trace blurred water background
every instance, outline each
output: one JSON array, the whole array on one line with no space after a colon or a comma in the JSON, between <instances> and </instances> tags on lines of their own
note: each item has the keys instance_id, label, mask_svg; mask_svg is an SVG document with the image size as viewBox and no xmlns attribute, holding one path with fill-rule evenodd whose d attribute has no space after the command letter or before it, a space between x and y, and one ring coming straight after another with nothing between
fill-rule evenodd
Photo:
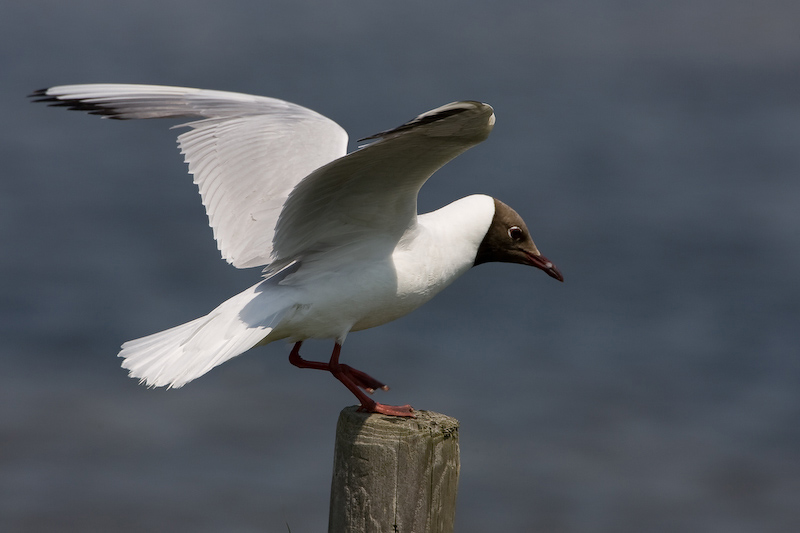
<instances>
[{"instance_id":1,"label":"blurred water background","mask_svg":"<svg viewBox=\"0 0 800 533\"><path fill-rule=\"evenodd\" d=\"M387 326L349 336L342 358L391 384L380 400L443 412L461 420L462 469L457 524L459 532L784 532L800 530L800 134L800 2L786 0L566 1L183 1L26 0L5 3L0 20L2 135L0 197L0 530L12 532L86 531L315 532L326 529L334 431L338 411L354 400L335 379L288 365L288 346L277 343L235 359L179 391L148 390L127 377L115 356L121 342L191 320L258 280L259 270L237 271L220 259L195 188L177 151L170 121L117 122L27 103L26 93L55 84L98 82L156 83L238 91L289 99L332 117L356 139L384 130L449 101L474 98L494 105L498 122L489 140L442 169L422 190L420 208L427 211L479 191L507 201L525 217L539 247L566 275L563 285L531 269L510 265L481 265L419 311ZM327 358L329 342L309 343L307 357Z\"/></svg>"}]
</instances>

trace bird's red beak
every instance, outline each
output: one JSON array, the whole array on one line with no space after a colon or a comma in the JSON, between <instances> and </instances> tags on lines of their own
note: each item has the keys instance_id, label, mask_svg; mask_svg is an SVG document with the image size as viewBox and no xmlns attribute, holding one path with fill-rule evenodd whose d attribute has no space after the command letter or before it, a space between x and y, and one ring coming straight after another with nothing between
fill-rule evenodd
<instances>
[{"instance_id":1,"label":"bird's red beak","mask_svg":"<svg viewBox=\"0 0 800 533\"><path fill-rule=\"evenodd\" d=\"M557 267L548 259L542 255L536 255L526 252L526 255L529 260L529 264L544 271L549 276L563 282L564 280L563 276Z\"/></svg>"}]
</instances>

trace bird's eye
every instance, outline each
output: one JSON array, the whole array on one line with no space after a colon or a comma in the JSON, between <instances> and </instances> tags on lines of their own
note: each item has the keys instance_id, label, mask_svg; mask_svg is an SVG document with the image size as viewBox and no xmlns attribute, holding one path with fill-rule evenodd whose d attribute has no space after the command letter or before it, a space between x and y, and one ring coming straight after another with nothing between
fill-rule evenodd
<instances>
[{"instance_id":1,"label":"bird's eye","mask_svg":"<svg viewBox=\"0 0 800 533\"><path fill-rule=\"evenodd\" d=\"M512 226L512 227L508 229L508 234L511 239L515 241L521 240L524 236L524 233L522 229L517 226Z\"/></svg>"}]
</instances>

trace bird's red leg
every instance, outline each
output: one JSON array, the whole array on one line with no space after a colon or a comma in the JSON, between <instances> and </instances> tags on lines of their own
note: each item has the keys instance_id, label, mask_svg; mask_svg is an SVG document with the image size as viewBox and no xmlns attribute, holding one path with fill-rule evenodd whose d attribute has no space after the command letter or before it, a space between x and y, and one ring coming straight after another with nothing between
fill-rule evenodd
<instances>
[{"instance_id":1,"label":"bird's red leg","mask_svg":"<svg viewBox=\"0 0 800 533\"><path fill-rule=\"evenodd\" d=\"M303 341L296 342L290 353L289 360L291 364L300 368L307 368L330 371L329 364L320 362L306 360L301 357L299 352Z\"/></svg>"},{"instance_id":2,"label":"bird's red leg","mask_svg":"<svg viewBox=\"0 0 800 533\"><path fill-rule=\"evenodd\" d=\"M344 365L340 365L338 361L341 349L341 345L336 342L329 364L330 372L350 390L359 400L361 404L359 410L368 412L372 412L395 416L408 417L414 417L413 409L410 405L398 406L393 406L377 403L366 395L353 380L349 372L342 370Z\"/></svg>"},{"instance_id":3,"label":"bird's red leg","mask_svg":"<svg viewBox=\"0 0 800 533\"><path fill-rule=\"evenodd\" d=\"M338 365L342 371L349 376L354 383L368 392L372 393L377 389L388 390L389 387L365 373L359 370L353 368L345 364ZM331 371L330 364L326 363L305 360L301 357L299 352L303 341L296 343L291 351L289 358L290 363L300 368L308 368L329 371Z\"/></svg>"},{"instance_id":4,"label":"bird's red leg","mask_svg":"<svg viewBox=\"0 0 800 533\"><path fill-rule=\"evenodd\" d=\"M300 368L308 368L329 371L357 397L361 404L360 410L368 412L375 412L388 415L410 417L414 417L413 410L410 405L400 406L391 406L377 403L364 393L361 389L371 393L378 388L388 390L388 387L365 373L353 368L348 365L339 363L339 357L342 346L336 342L330 361L326 363L305 360L299 354L302 341L296 343L291 351L289 358L290 363Z\"/></svg>"}]
</instances>

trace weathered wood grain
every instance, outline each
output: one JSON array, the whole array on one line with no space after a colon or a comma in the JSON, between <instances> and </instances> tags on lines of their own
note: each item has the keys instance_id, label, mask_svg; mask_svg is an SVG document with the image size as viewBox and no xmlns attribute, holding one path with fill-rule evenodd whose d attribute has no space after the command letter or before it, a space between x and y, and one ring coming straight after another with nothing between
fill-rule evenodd
<instances>
[{"instance_id":1,"label":"weathered wood grain","mask_svg":"<svg viewBox=\"0 0 800 533\"><path fill-rule=\"evenodd\" d=\"M404 418L358 412L356 407L348 407L341 412L337 426L329 524L329 533L449 533L453 531L459 470L458 421L441 414L425 411L416 411L417 418Z\"/></svg>"}]
</instances>

